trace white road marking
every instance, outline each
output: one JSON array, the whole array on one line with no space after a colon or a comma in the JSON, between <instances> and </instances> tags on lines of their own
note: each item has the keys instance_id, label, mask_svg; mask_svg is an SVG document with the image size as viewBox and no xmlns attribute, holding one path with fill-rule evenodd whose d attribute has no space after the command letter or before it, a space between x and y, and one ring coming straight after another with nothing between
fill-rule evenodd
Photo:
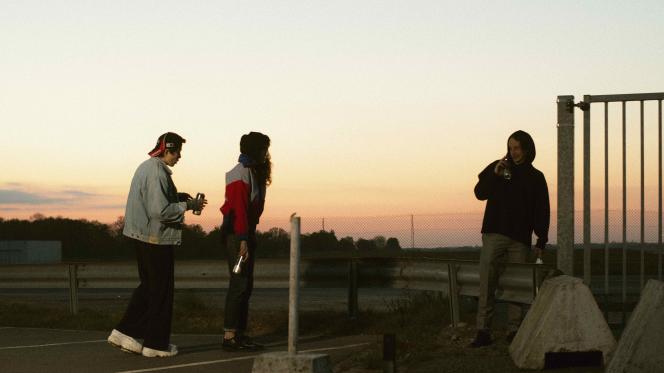
<instances>
[{"instance_id":1,"label":"white road marking","mask_svg":"<svg viewBox=\"0 0 664 373\"><path fill-rule=\"evenodd\" d=\"M106 342L107 340L103 339L105 340L82 341L78 342L72 342L56 343L50 344L32 345L18 346L0 347L0 351L1 350L20 349L45 347L58 346L69 345L78 344L95 343Z\"/></svg>"},{"instance_id":2,"label":"white road marking","mask_svg":"<svg viewBox=\"0 0 664 373\"><path fill-rule=\"evenodd\" d=\"M182 368L205 365L215 364L234 361L247 360L255 358L256 355L247 356L227 359L208 361L199 362L195 363L183 364L153 368L137 370L123 371L116 373L136 373L149 372ZM372 343L367 342L365 343L361 343L336 347L323 348L306 350L300 351L300 352L304 353L326 351L337 350L363 346L371 344Z\"/></svg>"}]
</instances>

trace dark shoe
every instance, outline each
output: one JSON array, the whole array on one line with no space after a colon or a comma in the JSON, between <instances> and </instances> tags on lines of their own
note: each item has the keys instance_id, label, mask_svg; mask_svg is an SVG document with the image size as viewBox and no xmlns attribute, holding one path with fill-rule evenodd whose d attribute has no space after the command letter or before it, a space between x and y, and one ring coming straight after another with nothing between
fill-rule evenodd
<instances>
[{"instance_id":1,"label":"dark shoe","mask_svg":"<svg viewBox=\"0 0 664 373\"><path fill-rule=\"evenodd\" d=\"M249 339L249 340L245 339L248 337L235 336L235 337L228 339L224 338L222 344L222 349L226 351L232 352L245 351L253 351L260 350L264 348L262 345L257 344Z\"/></svg>"},{"instance_id":2,"label":"dark shoe","mask_svg":"<svg viewBox=\"0 0 664 373\"><path fill-rule=\"evenodd\" d=\"M253 351L262 350L265 348L264 345L259 344L255 342L252 338L249 337L244 335L241 335L237 337L240 340L241 344L245 346L249 349Z\"/></svg>"},{"instance_id":3,"label":"dark shoe","mask_svg":"<svg viewBox=\"0 0 664 373\"><path fill-rule=\"evenodd\" d=\"M228 339L224 338L222 344L222 349L226 351L234 352L239 351L248 350L248 348L244 346L241 342L237 337L235 337Z\"/></svg>"},{"instance_id":4,"label":"dark shoe","mask_svg":"<svg viewBox=\"0 0 664 373\"><path fill-rule=\"evenodd\" d=\"M491 338L490 332L487 330L478 330L477 334L474 340L470 343L468 347L475 348L491 345L493 342Z\"/></svg>"},{"instance_id":5,"label":"dark shoe","mask_svg":"<svg viewBox=\"0 0 664 373\"><path fill-rule=\"evenodd\" d=\"M511 344L515 337L517 333L517 331L511 331L507 333L506 338L507 343Z\"/></svg>"}]
</instances>

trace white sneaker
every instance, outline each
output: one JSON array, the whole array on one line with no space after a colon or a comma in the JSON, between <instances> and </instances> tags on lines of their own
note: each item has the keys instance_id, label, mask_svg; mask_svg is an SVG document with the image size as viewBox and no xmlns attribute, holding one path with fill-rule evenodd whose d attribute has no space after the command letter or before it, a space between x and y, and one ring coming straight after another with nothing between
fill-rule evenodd
<instances>
[{"instance_id":1,"label":"white sneaker","mask_svg":"<svg viewBox=\"0 0 664 373\"><path fill-rule=\"evenodd\" d=\"M143 347L142 351L142 355L145 357L172 357L178 354L178 350L176 345L170 344L169 345L169 350L167 351L157 350L146 347Z\"/></svg>"},{"instance_id":2,"label":"white sneaker","mask_svg":"<svg viewBox=\"0 0 664 373\"><path fill-rule=\"evenodd\" d=\"M115 329L113 329L107 340L110 344L121 349L123 351L137 354L141 354L142 349L142 345L138 341L131 337L122 333Z\"/></svg>"}]
</instances>

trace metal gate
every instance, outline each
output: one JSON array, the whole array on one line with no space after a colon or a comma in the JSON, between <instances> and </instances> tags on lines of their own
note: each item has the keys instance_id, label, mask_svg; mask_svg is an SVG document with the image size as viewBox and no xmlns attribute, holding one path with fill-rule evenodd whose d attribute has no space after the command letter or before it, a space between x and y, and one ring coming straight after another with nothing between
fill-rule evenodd
<instances>
[{"instance_id":1,"label":"metal gate","mask_svg":"<svg viewBox=\"0 0 664 373\"><path fill-rule=\"evenodd\" d=\"M603 293L607 300L611 295L618 296L616 286L610 288L609 193L609 127L609 105L619 107L622 120L622 247L621 297L622 304L627 303L628 283L627 263L628 253L628 246L637 246L640 253L640 269L638 279L638 294L644 288L646 276L646 244L655 249L648 249L649 256L657 255L657 278L662 281L662 104L664 93L647 93L643 94L585 95L582 102L574 103L574 96L558 96L557 104L558 120L558 205L557 216L558 230L557 234L558 246L557 260L559 269L568 274L574 274L574 230L575 226L574 189L574 174L575 160L574 155L575 107L583 112L583 258L583 278L585 283L590 286L592 281L592 247L601 243L591 243L591 227L598 224L591 225L591 183L596 181L591 179L591 114L595 114L595 108L599 109L603 108L604 130L604 204L603 208L604 224L603 256L604 256L603 288L595 286L595 292ZM657 238L646 243L645 230L645 214L646 210L644 186L645 172L645 160L655 156L649 151L649 157L645 158L644 105L657 105L657 164L658 174L657 197ZM639 219L640 235L639 242L628 243L627 230L627 129L634 125L640 125L640 214ZM627 107L628 103L639 104L639 123L627 123ZM655 277L653 272L649 277ZM598 277L593 280L598 283ZM649 138L655 134L648 134Z\"/></svg>"}]
</instances>

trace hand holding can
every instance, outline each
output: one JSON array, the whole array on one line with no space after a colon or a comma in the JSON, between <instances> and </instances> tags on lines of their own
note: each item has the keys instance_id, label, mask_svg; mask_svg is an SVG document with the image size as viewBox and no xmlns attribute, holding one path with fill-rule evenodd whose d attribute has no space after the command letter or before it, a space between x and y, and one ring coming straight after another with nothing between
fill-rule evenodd
<instances>
[{"instance_id":1,"label":"hand holding can","mask_svg":"<svg viewBox=\"0 0 664 373\"><path fill-rule=\"evenodd\" d=\"M193 211L194 216L195 215L201 215L202 210L204 207L206 202L204 193L197 193L195 200L195 206L196 206Z\"/></svg>"},{"instance_id":2,"label":"hand holding can","mask_svg":"<svg viewBox=\"0 0 664 373\"><path fill-rule=\"evenodd\" d=\"M511 170L510 168L511 164L508 158L506 156L503 160L503 175L504 179L509 180L511 180L512 176Z\"/></svg>"}]
</instances>

